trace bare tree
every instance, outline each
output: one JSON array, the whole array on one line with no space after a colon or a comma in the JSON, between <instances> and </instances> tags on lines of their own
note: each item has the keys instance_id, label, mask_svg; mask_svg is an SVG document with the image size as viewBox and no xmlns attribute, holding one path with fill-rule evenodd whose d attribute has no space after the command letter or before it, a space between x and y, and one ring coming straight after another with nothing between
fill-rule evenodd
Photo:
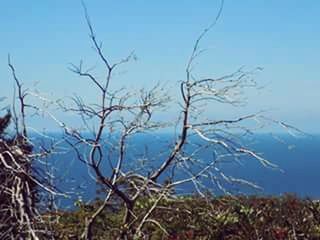
<instances>
[{"instance_id":1,"label":"bare tree","mask_svg":"<svg viewBox=\"0 0 320 240\"><path fill-rule=\"evenodd\" d=\"M121 202L125 210L122 223L118 231L118 239L145 238L144 227L147 223L156 225L166 234L166 230L153 217L153 212L160 206L163 199L176 200L175 191L179 185L192 184L195 190L200 196L205 196L209 190L208 182L227 194L231 194L225 185L246 185L253 188L260 187L249 181L228 175L220 167L226 162L235 162L242 158L251 158L259 162L265 167L279 168L243 143L242 137L250 133L257 127L263 126L265 122L269 122L279 124L283 127L293 129L290 125L269 119L261 112L240 116L234 119L219 119L215 116L211 117L208 110L218 103L237 107L245 103L244 98L246 89L258 87L253 77L260 68L248 71L241 68L230 74L220 77L211 76L198 78L194 71L194 62L203 51L200 47L201 41L216 24L221 14L223 6L223 1L216 18L200 35L196 40L186 66L185 79L179 82L179 104L175 122L157 121L155 117L158 112L164 111L174 104L174 99L169 96L167 89L159 84L150 89L142 89L136 92L127 88L113 89L111 85L115 70L135 58L133 53L115 63L109 60L96 36L85 5L83 4L91 42L104 69L105 73L103 79L96 76L90 68L86 69L82 61L77 65L71 63L70 70L82 78L87 79L100 98L99 102L88 103L79 96L72 97L72 104L67 104L61 101L56 102L61 110L74 114L79 117L82 127L76 128L68 125L62 120L50 115L64 131L64 139L74 151L79 161L86 165L96 181L103 188L103 202L85 221L85 225L81 238L90 240L94 238L93 228L97 218L109 205L115 199ZM146 156L143 147L132 144L135 136L139 134L157 136L163 129L173 129L175 133L173 137L154 161ZM25 110L24 95L21 91L21 86L15 75L14 67L9 64L18 87L21 106L22 137L26 139ZM152 203L144 212L137 211L136 207L138 201L147 197ZM147 159L131 159L129 152L141 151L140 155ZM29 227L31 234L33 228Z\"/></svg>"},{"instance_id":2,"label":"bare tree","mask_svg":"<svg viewBox=\"0 0 320 240\"><path fill-rule=\"evenodd\" d=\"M37 111L37 107L27 104L25 99L28 95L28 89L24 89L22 84L16 74L15 68L8 56L8 65L11 71L15 86L15 91L12 108L4 117L0 118L0 179L1 183L0 190L0 218L1 222L0 227L0 239L41 239L44 237L48 239L52 237L52 233L45 223L41 212L40 202L43 202L40 198L42 192L52 195L61 195L50 185L46 179L49 172L44 172L35 165L36 160L48 157L50 153L50 149L33 148L35 145L28 134L26 121L27 113L27 108L31 108ZM13 131L8 129L11 121L13 121L14 125Z\"/></svg>"},{"instance_id":3,"label":"bare tree","mask_svg":"<svg viewBox=\"0 0 320 240\"><path fill-rule=\"evenodd\" d=\"M97 55L104 67L105 75L103 79L98 78L90 69L85 69L83 62L78 65L72 64L70 70L90 82L100 97L100 103L86 103L80 96L72 97L73 104L69 105L61 102L59 106L65 111L78 115L84 126L78 129L66 125L63 121L54 119L64 130L65 139L76 153L79 160L89 168L97 182L103 186L104 192L103 203L91 216L86 219L85 228L82 235L82 239L93 239L94 234L92 230L96 219L107 207L114 198L120 199L124 206L125 212L122 225L119 231L119 239L130 239L134 237L143 237L143 227L146 223L155 224L165 232L161 225L152 218L152 213L158 206L162 199L175 197L174 190L180 185L191 183L200 196L204 196L209 189L203 182L208 180L226 194L230 193L224 184L246 185L256 189L260 187L251 182L228 175L221 170L220 166L225 162L236 161L245 157L249 157L258 161L264 166L274 168L278 167L242 143L241 137L251 133L250 126L261 127L265 121L279 123L269 119L260 112L241 116L234 119L224 119L210 118L207 110L217 102L228 105L237 106L244 104L245 89L256 88L257 84L254 79L255 74L260 68L250 71L246 71L242 68L230 74L220 77L209 76L204 78L199 78L193 73L194 62L203 51L199 45L209 30L214 27L220 16L223 6L223 2L214 22L202 32L196 41L186 67L185 80L180 82L180 90L179 111L175 123L154 121L154 117L157 112L167 109L173 102L165 89L159 85L149 90L143 89L136 92L124 88L118 89L112 89L110 84L113 78L114 71L134 58L133 53L113 64L102 50L102 45L97 39L85 5L83 3L90 38ZM174 127L176 133L171 143L157 161L146 160L146 164L139 165L138 160L132 164L132 159L128 156L133 147L130 141L136 134L155 135L162 129ZM142 215L137 213L135 207L138 200L144 197L151 198L154 204ZM202 157L204 152L209 153L210 159ZM291 126L282 123L282 127L291 128Z\"/></svg>"}]
</instances>

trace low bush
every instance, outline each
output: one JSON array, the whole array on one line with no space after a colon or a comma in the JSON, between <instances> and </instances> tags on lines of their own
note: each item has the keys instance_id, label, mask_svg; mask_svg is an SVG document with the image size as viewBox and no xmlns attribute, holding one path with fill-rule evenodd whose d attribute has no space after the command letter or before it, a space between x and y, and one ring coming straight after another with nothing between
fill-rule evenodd
<instances>
[{"instance_id":1,"label":"low bush","mask_svg":"<svg viewBox=\"0 0 320 240\"><path fill-rule=\"evenodd\" d=\"M150 217L152 220L145 224L143 230L143 239L158 240L162 239L171 240L196 239L200 240L213 239L224 239L228 240L245 239L274 239L278 240L291 239L320 239L320 203L309 199L300 199L293 195L286 195L281 197L233 196L202 198L195 196L182 197L174 200L162 200ZM90 215L99 204L97 201L95 204L90 205L80 204L77 210L71 211L62 211L58 212L54 227L57 239L80 239L81 232L83 228L85 218ZM95 235L95 239L115 239L121 230L119 227L121 225L123 216L123 209L118 209L108 208L99 217L94 227ZM139 222L151 206L150 200L146 199L140 199L136 206L139 214L136 216L137 220L132 224L139 224Z\"/></svg>"}]
</instances>

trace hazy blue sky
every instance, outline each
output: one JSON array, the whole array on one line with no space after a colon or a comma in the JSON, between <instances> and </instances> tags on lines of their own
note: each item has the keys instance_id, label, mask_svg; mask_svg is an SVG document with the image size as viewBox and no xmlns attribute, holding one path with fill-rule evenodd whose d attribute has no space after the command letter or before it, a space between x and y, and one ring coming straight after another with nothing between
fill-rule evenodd
<instances>
[{"instance_id":1,"label":"hazy blue sky","mask_svg":"<svg viewBox=\"0 0 320 240\"><path fill-rule=\"evenodd\" d=\"M263 67L263 72L256 78L267 87L256 94L250 93L251 105L242 111L261 109L273 109L269 115L288 121L304 130L320 132L320 58L320 1L314 0L248 0L244 1L226 0L222 15L218 24L207 36L201 46L211 48L199 61L197 71L204 74L211 73L216 76L232 72L242 65L248 68ZM155 82L162 81L174 85L175 81L183 79L185 65L193 44L201 30L210 23L218 11L219 1L211 0L158 1L126 0L87 0L87 5L99 39L103 41L105 51L114 61L134 50L139 60L124 67L115 80L114 86L125 85L129 87L150 86ZM7 54L10 53L20 76L28 87L39 81L37 88L44 92L60 97L70 95L75 92L87 95L89 99L94 97L95 91L89 91L87 81L78 78L67 70L68 62L76 63L82 58L90 67L98 62L90 43L81 5L80 0L36 0L28 1L12 0L1 2L0 27L0 95L9 96L12 91L12 81L7 64ZM218 108L218 112L213 108L216 114L225 115L223 108Z\"/></svg>"}]
</instances>

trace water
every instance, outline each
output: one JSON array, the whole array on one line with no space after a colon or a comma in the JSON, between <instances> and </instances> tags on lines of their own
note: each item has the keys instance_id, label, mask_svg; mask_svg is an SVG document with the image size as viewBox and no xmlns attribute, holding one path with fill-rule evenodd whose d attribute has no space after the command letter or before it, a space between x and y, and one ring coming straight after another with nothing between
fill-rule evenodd
<instances>
[{"instance_id":1,"label":"water","mask_svg":"<svg viewBox=\"0 0 320 240\"><path fill-rule=\"evenodd\" d=\"M266 195L274 195L278 196L287 193L293 193L301 197L308 197L316 199L320 199L320 135L309 137L297 138L281 135L276 136L280 141L276 140L272 135L258 135L250 145L254 149L267 159L278 165L283 171L275 170L263 167L259 162L253 159L246 158L237 163L232 164L228 163L221 165L221 169L226 173L235 177L243 178L256 184L262 187L264 191L254 191L251 189L243 187L237 187L226 184L226 188L240 193ZM79 162L73 153L69 152L68 154L58 154L49 159L56 169L56 174L57 178L55 183L61 190L69 192L72 198L68 200L60 200L61 205L71 205L76 199L80 198L86 201L94 199L96 192L96 185L93 179L89 177L90 172L83 163ZM163 135L158 138L141 136L134 139L129 143L129 149L127 156L131 163L127 168L132 168L146 159L151 159L155 165L159 164L159 158L162 159L167 154L166 149L167 144L170 138L169 135ZM194 189L190 183L179 187L178 192L183 193L194 193ZM207 187L213 188L217 194L221 194L218 189L207 182ZM204 159L210 159L209 152L204 152L201 157ZM159 155L160 148L163 152ZM104 173L109 173L106 169Z\"/></svg>"},{"instance_id":2,"label":"water","mask_svg":"<svg viewBox=\"0 0 320 240\"><path fill-rule=\"evenodd\" d=\"M302 197L310 197L320 199L320 137L316 136L311 138L296 138L283 137L287 142L287 144L282 144L266 136L262 136L260 142L256 145L256 149L260 150L266 157L281 167L284 171L284 173L277 171L270 171L254 164L249 166L245 173L253 180L255 180L259 185L264 187L264 193L267 194L279 195L285 193L294 193Z\"/></svg>"}]
</instances>

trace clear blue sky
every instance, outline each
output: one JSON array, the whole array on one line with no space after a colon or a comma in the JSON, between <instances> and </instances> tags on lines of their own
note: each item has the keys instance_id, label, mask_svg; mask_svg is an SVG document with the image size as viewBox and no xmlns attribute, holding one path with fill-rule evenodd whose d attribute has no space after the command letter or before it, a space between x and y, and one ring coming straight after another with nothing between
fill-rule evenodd
<instances>
[{"instance_id":1,"label":"clear blue sky","mask_svg":"<svg viewBox=\"0 0 320 240\"><path fill-rule=\"evenodd\" d=\"M312 0L301 1L295 0L250 0L244 1L226 0L222 15L218 24L202 43L202 47L209 47L210 51L199 60L198 72L211 73L216 76L232 72L242 65L248 68L263 67L264 71L256 78L268 87L261 92L251 95L251 103L245 112L258 109L273 109L269 115L286 121L308 132L320 132L320 26L320 1ZM210 0L159 1L135 0L87 0L87 6L99 39L103 41L105 52L116 60L134 50L139 60L123 68L114 85L139 86L150 86L154 83L160 81L171 83L183 79L185 65L194 41L203 28L209 24L216 15L220 1ZM1 2L0 61L0 95L9 96L12 91L12 81L7 64L7 54L10 53L20 76L28 87L39 81L37 88L44 92L60 97L70 95L75 92L93 99L95 92L88 91L88 82L78 78L67 70L68 62L76 63L82 58L90 67L98 62L90 43L80 0L36 0L28 1L12 0ZM226 114L221 107L219 113Z\"/></svg>"}]
</instances>

